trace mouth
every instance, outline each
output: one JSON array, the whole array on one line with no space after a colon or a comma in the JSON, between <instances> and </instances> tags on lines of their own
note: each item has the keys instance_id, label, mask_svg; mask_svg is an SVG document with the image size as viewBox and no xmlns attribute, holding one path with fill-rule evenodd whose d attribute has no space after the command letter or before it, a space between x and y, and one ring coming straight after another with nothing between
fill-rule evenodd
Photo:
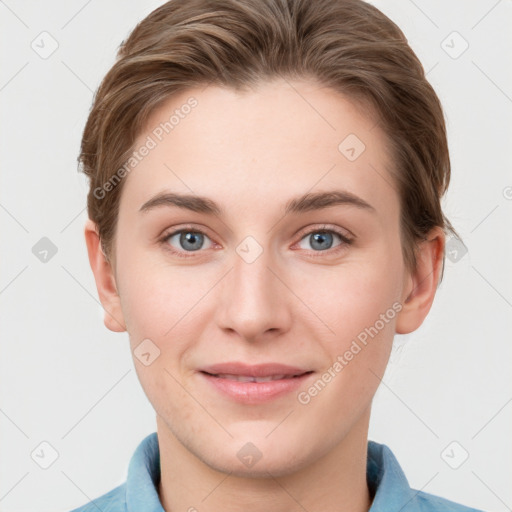
<instances>
[{"instance_id":1,"label":"mouth","mask_svg":"<svg viewBox=\"0 0 512 512\"><path fill-rule=\"evenodd\" d=\"M290 378L295 376L299 376L305 373L313 371L306 367L292 366L274 362L255 364L253 365L241 362L227 362L215 364L198 369L211 375L220 375L229 377L233 377L278 378Z\"/></svg>"},{"instance_id":2,"label":"mouth","mask_svg":"<svg viewBox=\"0 0 512 512\"><path fill-rule=\"evenodd\" d=\"M300 385L315 372L312 370L275 363L271 363L256 365L250 365L235 362L215 365L199 370L199 374L223 396L240 403L251 404L257 404L272 400L296 390Z\"/></svg>"},{"instance_id":3,"label":"mouth","mask_svg":"<svg viewBox=\"0 0 512 512\"><path fill-rule=\"evenodd\" d=\"M263 377L257 377L249 375L225 374L212 374L207 372L203 372L210 376L222 379L226 379L241 382L267 382L271 381L287 379L298 378L306 374L312 373L312 371L308 371L300 374L291 374L270 375Z\"/></svg>"}]
</instances>

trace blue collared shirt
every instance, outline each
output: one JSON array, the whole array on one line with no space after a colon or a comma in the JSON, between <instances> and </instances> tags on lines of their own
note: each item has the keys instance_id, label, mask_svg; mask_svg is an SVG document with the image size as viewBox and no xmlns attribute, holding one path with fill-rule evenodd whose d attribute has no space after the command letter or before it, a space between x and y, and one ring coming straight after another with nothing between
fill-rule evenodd
<instances>
[{"instance_id":1,"label":"blue collared shirt","mask_svg":"<svg viewBox=\"0 0 512 512\"><path fill-rule=\"evenodd\" d=\"M367 481L373 502L368 512L483 512L434 495L411 489L405 476L396 458L387 446L368 440ZM157 490L160 477L160 460L157 434L154 432L143 439L135 451L129 464L127 481L109 492L70 512L164 512Z\"/></svg>"}]
</instances>

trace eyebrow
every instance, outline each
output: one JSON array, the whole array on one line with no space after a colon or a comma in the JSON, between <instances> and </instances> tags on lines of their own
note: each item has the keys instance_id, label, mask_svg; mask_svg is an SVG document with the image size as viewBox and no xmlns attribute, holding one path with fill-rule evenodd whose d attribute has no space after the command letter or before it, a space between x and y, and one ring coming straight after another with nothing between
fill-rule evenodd
<instances>
[{"instance_id":1,"label":"eyebrow","mask_svg":"<svg viewBox=\"0 0 512 512\"><path fill-rule=\"evenodd\" d=\"M334 190L325 192L308 193L290 200L285 204L285 214L296 214L323 209L334 206L341 205L351 205L368 211L375 212L375 208L358 196L348 191L340 190ZM141 206L140 211L144 213L159 207L176 207L200 213L211 215L223 216L223 210L217 203L210 199L205 197L194 195L186 195L168 192L163 192L155 196L146 202Z\"/></svg>"}]
</instances>

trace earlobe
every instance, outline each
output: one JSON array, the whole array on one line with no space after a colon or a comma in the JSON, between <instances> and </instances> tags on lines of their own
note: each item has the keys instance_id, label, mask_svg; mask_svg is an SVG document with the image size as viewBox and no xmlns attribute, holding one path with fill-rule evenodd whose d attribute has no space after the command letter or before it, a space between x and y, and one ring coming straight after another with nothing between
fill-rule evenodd
<instances>
[{"instance_id":1,"label":"earlobe","mask_svg":"<svg viewBox=\"0 0 512 512\"><path fill-rule=\"evenodd\" d=\"M434 299L442 269L444 258L445 234L441 227L436 227L429 232L425 241L420 243L417 252L417 264L415 270L407 275L403 291L402 309L397 317L396 326L396 334L406 334L412 332L420 327L430 310Z\"/></svg>"},{"instance_id":2,"label":"earlobe","mask_svg":"<svg viewBox=\"0 0 512 512\"><path fill-rule=\"evenodd\" d=\"M99 297L105 313L104 320L105 326L110 330L114 332L122 332L126 331L126 327L121 307L121 303L116 284L112 266L107 260L101 246L99 235L96 228L96 224L91 220L87 219L84 229L85 238L90 265L93 272Z\"/></svg>"}]
</instances>

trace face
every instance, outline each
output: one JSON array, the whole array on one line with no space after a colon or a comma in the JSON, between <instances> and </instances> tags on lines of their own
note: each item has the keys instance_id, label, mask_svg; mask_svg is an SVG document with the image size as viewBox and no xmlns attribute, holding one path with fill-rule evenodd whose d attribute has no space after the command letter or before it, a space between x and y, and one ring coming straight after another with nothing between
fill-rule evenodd
<instances>
[{"instance_id":1,"label":"face","mask_svg":"<svg viewBox=\"0 0 512 512\"><path fill-rule=\"evenodd\" d=\"M244 93L211 86L192 89L175 96L153 114L134 147L153 146L128 174L121 198L115 244L115 273L123 319L127 329L140 382L157 413L160 435L170 436L212 468L241 475L284 475L313 463L332 452L355 432L366 433L371 401L387 363L407 281L400 242L399 199L388 170L391 164L384 135L373 119L366 117L343 95L313 83L275 81ZM172 129L161 127L175 113Z\"/></svg>"}]
</instances>

